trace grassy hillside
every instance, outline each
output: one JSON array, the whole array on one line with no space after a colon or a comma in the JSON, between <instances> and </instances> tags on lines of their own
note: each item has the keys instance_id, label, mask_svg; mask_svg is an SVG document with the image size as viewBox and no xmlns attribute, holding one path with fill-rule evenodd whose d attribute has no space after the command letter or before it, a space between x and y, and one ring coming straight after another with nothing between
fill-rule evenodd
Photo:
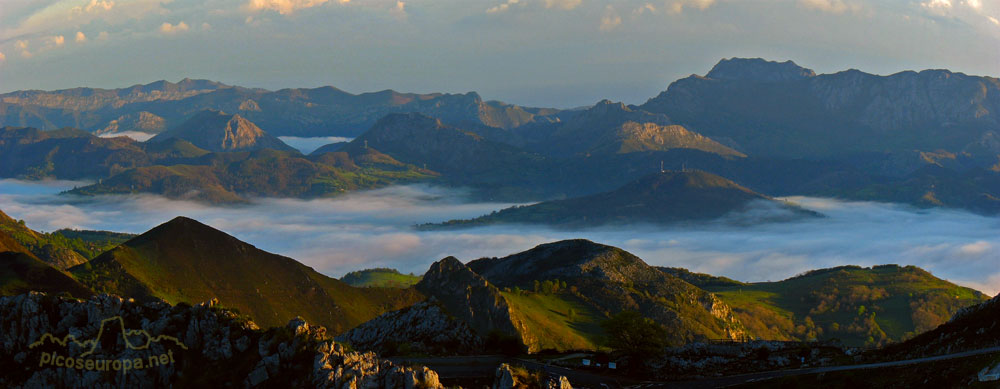
<instances>
[{"instance_id":1,"label":"grassy hillside","mask_svg":"<svg viewBox=\"0 0 1000 389\"><path fill-rule=\"evenodd\" d=\"M545 295L572 296L566 304L581 302L591 308L578 313L597 311L601 314L585 314L581 317L603 317L627 310L636 311L664 326L670 335L668 342L674 345L680 345L699 339L738 339L744 335L744 328L723 302L712 295L676 277L664 273L650 266L637 257L621 249L584 240L569 240L540 245L530 250L502 258L485 258L473 261L468 264L471 269L496 286L514 291L518 288ZM564 313L568 306L544 299L527 305L526 312L544 312L549 309ZM561 323L569 326L560 330L566 333L577 331L593 334L584 327L568 330L580 323ZM543 329L553 328L546 324L537 326Z\"/></svg>"},{"instance_id":2,"label":"grassy hillside","mask_svg":"<svg viewBox=\"0 0 1000 389\"><path fill-rule=\"evenodd\" d=\"M410 274L400 274L396 269L382 268L376 268L350 272L344 275L340 280L354 287L381 287L404 288L410 287L420 281L421 277Z\"/></svg>"},{"instance_id":3,"label":"grassy hillside","mask_svg":"<svg viewBox=\"0 0 1000 389\"><path fill-rule=\"evenodd\" d=\"M0 257L0 295L16 295L34 291L56 294L66 293L74 297L87 298L94 294L91 290L65 273L39 260L30 254L11 252L1 252Z\"/></svg>"},{"instance_id":4,"label":"grassy hillside","mask_svg":"<svg viewBox=\"0 0 1000 389\"><path fill-rule=\"evenodd\" d=\"M985 301L987 297L980 292L939 279L924 270L911 266L884 265L867 268L848 266L813 271L783 281L732 285L706 284L704 288L715 293L730 305L754 336L769 339L839 339L846 344L875 346L905 339L934 328L948 320L958 309Z\"/></svg>"},{"instance_id":5,"label":"grassy hillside","mask_svg":"<svg viewBox=\"0 0 1000 389\"><path fill-rule=\"evenodd\" d=\"M47 263L59 269L65 269L80 264L117 245L134 236L133 235L101 231L90 231L62 230L51 233L44 233L35 231L26 226L23 221L15 220L7 215L0 211L0 231L38 258Z\"/></svg>"},{"instance_id":6,"label":"grassy hillside","mask_svg":"<svg viewBox=\"0 0 1000 389\"><path fill-rule=\"evenodd\" d=\"M292 259L263 251L194 220L180 217L155 228L84 264L70 270L82 282L97 291L138 298L161 298L173 304L181 302L196 303L218 298L224 306L238 309L263 326L278 326L297 316L324 325L334 333L342 332L389 310L402 308L419 300L421 296L412 290L380 288L354 288L338 280L327 277Z\"/></svg>"},{"instance_id":7,"label":"grassy hillside","mask_svg":"<svg viewBox=\"0 0 1000 389\"><path fill-rule=\"evenodd\" d=\"M510 306L514 315L524 323L531 338L537 339L536 350L554 349L559 351L576 350L598 350L603 344L603 332L599 324L607 318L603 313L593 308L579 297L566 291L559 293L537 293L526 291L514 291L507 289L502 293Z\"/></svg>"}]
</instances>

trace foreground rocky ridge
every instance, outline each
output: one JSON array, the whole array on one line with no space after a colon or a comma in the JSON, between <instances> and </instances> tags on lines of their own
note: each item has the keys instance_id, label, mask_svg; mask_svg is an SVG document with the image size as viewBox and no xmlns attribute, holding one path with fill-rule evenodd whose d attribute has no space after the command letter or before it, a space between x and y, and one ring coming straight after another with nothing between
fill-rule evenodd
<instances>
[{"instance_id":1,"label":"foreground rocky ridge","mask_svg":"<svg viewBox=\"0 0 1000 389\"><path fill-rule=\"evenodd\" d=\"M447 314L434 297L430 300L418 303L410 307L384 314L360 325L336 338L337 341L348 343L357 349L374 351L384 356L399 354L415 353L435 355L475 354L483 352L483 340L466 323Z\"/></svg>"},{"instance_id":2,"label":"foreground rocky ridge","mask_svg":"<svg viewBox=\"0 0 1000 389\"><path fill-rule=\"evenodd\" d=\"M252 322L229 310L221 308L213 301L193 306L182 304L172 306L162 302L141 303L110 295L100 295L89 300L59 298L38 293L30 293L16 296L0 297L0 365L5 373L0 379L0 387L29 387L52 386L76 388L115 387L227 386L239 381L248 387L270 386L332 388L350 387L441 388L436 373L429 369L398 366L371 353L352 352L326 338L326 328L310 325L300 319L293 320L285 327L261 330ZM45 353L73 360L136 361L140 367L143 361L166 360L168 354L170 362L123 372L89 370L79 361L75 369L45 364ZM121 322L122 332L116 332L112 323Z\"/></svg>"}]
</instances>

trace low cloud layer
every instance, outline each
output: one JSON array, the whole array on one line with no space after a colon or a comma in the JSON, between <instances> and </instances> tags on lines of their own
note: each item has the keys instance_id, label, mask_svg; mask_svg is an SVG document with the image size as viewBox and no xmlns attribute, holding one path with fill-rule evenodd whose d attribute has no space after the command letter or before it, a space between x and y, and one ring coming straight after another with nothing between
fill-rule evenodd
<instances>
[{"instance_id":1,"label":"low cloud layer","mask_svg":"<svg viewBox=\"0 0 1000 389\"><path fill-rule=\"evenodd\" d=\"M144 142L150 139L156 135L144 132L132 131L120 131L122 132L108 133L99 135L100 137L107 138L119 137L122 136L130 138L140 142Z\"/></svg>"},{"instance_id":2,"label":"low cloud layer","mask_svg":"<svg viewBox=\"0 0 1000 389\"><path fill-rule=\"evenodd\" d=\"M789 223L777 223L747 227L723 224L669 228L644 226L625 229L601 229L576 232L529 226L498 226L456 231L414 231L413 224L477 216L510 204L466 203L461 191L422 186L403 186L321 200L261 199L253 206L213 207L189 202L168 200L157 196L121 196L85 199L56 194L81 183L65 182L30 183L0 179L0 209L34 228L49 231L64 227L101 229L141 233L178 215L190 216L268 251L290 256L328 275L339 277L348 271L377 266L395 267L405 272L423 273L432 262L451 254L466 262L484 256L502 256L531 248L540 243L573 238L584 238L626 249L653 265L674 266L749 281L779 280L813 269L851 264L866 266L889 263L920 266L943 278L993 294L1000 290L1000 271L995 264L1000 253L1000 219L949 210L916 210L903 206L809 198L789 199L828 217Z\"/></svg>"},{"instance_id":3,"label":"low cloud layer","mask_svg":"<svg viewBox=\"0 0 1000 389\"><path fill-rule=\"evenodd\" d=\"M279 136L280 140L304 154L308 154L314 151L320 147L328 144L342 142L348 142L352 140L352 138L340 137L303 137Z\"/></svg>"}]
</instances>

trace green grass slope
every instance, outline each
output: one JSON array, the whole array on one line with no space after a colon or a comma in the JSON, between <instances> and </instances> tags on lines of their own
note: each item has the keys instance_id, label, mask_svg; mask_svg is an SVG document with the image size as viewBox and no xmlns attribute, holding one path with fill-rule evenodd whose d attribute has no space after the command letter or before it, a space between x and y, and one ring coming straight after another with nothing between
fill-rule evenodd
<instances>
[{"instance_id":1,"label":"green grass slope","mask_svg":"<svg viewBox=\"0 0 1000 389\"><path fill-rule=\"evenodd\" d=\"M117 245L132 237L134 235L100 231L90 231L62 230L51 233L44 233L35 231L26 226L23 222L12 218L0 211L0 230L8 239L17 242L26 251L10 249L4 250L0 246L0 251L15 251L29 252L43 261L59 269L65 269L80 264Z\"/></svg>"},{"instance_id":2,"label":"green grass slope","mask_svg":"<svg viewBox=\"0 0 1000 389\"><path fill-rule=\"evenodd\" d=\"M605 314L594 308L581 298L567 291L556 293L537 293L526 291L513 291L508 288L501 293L510 305L512 314L516 316L538 342L535 346L538 350L554 349L558 351L581 350L597 350L601 348L604 334L599 323L607 318Z\"/></svg>"},{"instance_id":3,"label":"green grass slope","mask_svg":"<svg viewBox=\"0 0 1000 389\"><path fill-rule=\"evenodd\" d=\"M16 295L34 291L56 294L66 293L76 298L88 298L94 294L90 289L65 273L39 260L30 254L17 252L0 252L0 295Z\"/></svg>"},{"instance_id":4,"label":"green grass slope","mask_svg":"<svg viewBox=\"0 0 1000 389\"><path fill-rule=\"evenodd\" d=\"M902 340L932 329L945 322L959 309L985 301L987 297L980 292L942 280L919 268L912 266L885 265L868 268L848 266L813 271L782 281L733 285L705 284L704 288L715 293L730 305L755 337L780 340L839 339L849 346L874 346Z\"/></svg>"},{"instance_id":5,"label":"green grass slope","mask_svg":"<svg viewBox=\"0 0 1000 389\"><path fill-rule=\"evenodd\" d=\"M376 268L374 269L366 269L345 274L340 280L354 287L380 287L407 288L419 282L422 277L411 274L400 274L396 269L382 268Z\"/></svg>"},{"instance_id":6,"label":"green grass slope","mask_svg":"<svg viewBox=\"0 0 1000 389\"><path fill-rule=\"evenodd\" d=\"M70 270L82 282L96 290L136 298L161 298L173 304L181 302L196 303L216 298L225 306L235 308L250 316L262 326L278 326L297 316L324 325L334 333L342 332L387 311L407 306L421 298L415 291L383 288L354 288L338 280L327 277L292 259L263 251L224 233L191 219L178 217L151 230L84 264Z\"/></svg>"},{"instance_id":7,"label":"green grass slope","mask_svg":"<svg viewBox=\"0 0 1000 389\"><path fill-rule=\"evenodd\" d=\"M571 348L570 338L583 338L592 342L596 334L593 321L627 310L636 311L664 326L670 335L668 343L680 345L696 340L741 338L744 334L743 327L730 311L728 306L711 294L680 279L662 272L650 266L637 257L621 249L584 240L568 240L540 245L530 250L502 258L484 258L469 262L468 267L496 286L514 293L514 301L521 303L521 312L537 325L527 327L539 330L538 340L561 330L568 338L564 348ZM518 289L544 295L527 300L518 298ZM570 306L575 306L580 322L563 318ZM554 317L544 318L546 310Z\"/></svg>"}]
</instances>

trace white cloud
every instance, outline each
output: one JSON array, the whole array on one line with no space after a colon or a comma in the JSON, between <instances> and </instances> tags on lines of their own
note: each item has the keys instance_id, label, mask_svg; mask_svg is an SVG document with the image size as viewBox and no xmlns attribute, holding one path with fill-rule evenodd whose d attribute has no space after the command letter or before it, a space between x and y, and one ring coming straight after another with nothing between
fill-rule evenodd
<instances>
[{"instance_id":1,"label":"white cloud","mask_svg":"<svg viewBox=\"0 0 1000 389\"><path fill-rule=\"evenodd\" d=\"M705 10L714 5L716 0L667 0L666 6L670 13L675 14L680 14L686 9L692 9Z\"/></svg>"},{"instance_id":2,"label":"white cloud","mask_svg":"<svg viewBox=\"0 0 1000 389\"><path fill-rule=\"evenodd\" d=\"M161 25L159 29L161 33L167 34L171 34L183 32L188 31L189 27L185 22L181 21L174 25L170 24L169 22L165 22Z\"/></svg>"},{"instance_id":3,"label":"white cloud","mask_svg":"<svg viewBox=\"0 0 1000 389\"><path fill-rule=\"evenodd\" d=\"M646 13L654 14L657 12L657 8L652 4L650 3L646 3L641 6L633 10L633 14L637 16Z\"/></svg>"},{"instance_id":4,"label":"white cloud","mask_svg":"<svg viewBox=\"0 0 1000 389\"><path fill-rule=\"evenodd\" d=\"M990 251L993 247L989 242L985 241L979 241L961 246L957 249L958 254L965 256L980 256Z\"/></svg>"},{"instance_id":5,"label":"white cloud","mask_svg":"<svg viewBox=\"0 0 1000 389\"><path fill-rule=\"evenodd\" d=\"M519 3L519 0L507 0L507 2L491 7L486 10L486 13L495 13L507 11L510 7Z\"/></svg>"},{"instance_id":6,"label":"white cloud","mask_svg":"<svg viewBox=\"0 0 1000 389\"><path fill-rule=\"evenodd\" d=\"M981 0L968 0L964 3L968 6L974 9L978 10L982 8L982 4Z\"/></svg>"},{"instance_id":7,"label":"white cloud","mask_svg":"<svg viewBox=\"0 0 1000 389\"><path fill-rule=\"evenodd\" d=\"M86 41L87 39L86 35L83 32L79 31L76 33L75 40L76 42L81 43Z\"/></svg>"},{"instance_id":8,"label":"white cloud","mask_svg":"<svg viewBox=\"0 0 1000 389\"><path fill-rule=\"evenodd\" d=\"M31 58L33 54L28 50L29 45L28 41L24 40L20 40L16 41L15 45L20 51L21 56L25 58Z\"/></svg>"},{"instance_id":9,"label":"white cloud","mask_svg":"<svg viewBox=\"0 0 1000 389\"><path fill-rule=\"evenodd\" d=\"M575 8L580 5L582 0L545 0L545 8L558 8L566 10L570 10Z\"/></svg>"},{"instance_id":10,"label":"white cloud","mask_svg":"<svg viewBox=\"0 0 1000 389\"><path fill-rule=\"evenodd\" d=\"M106 11L110 10L114 7L115 3L114 1L105 1L91 0L89 4L84 7L85 12L92 12L100 10Z\"/></svg>"},{"instance_id":11,"label":"white cloud","mask_svg":"<svg viewBox=\"0 0 1000 389\"><path fill-rule=\"evenodd\" d=\"M255 11L268 10L272 10L284 15L291 14L300 9L310 8L323 5L331 0L250 0L248 5L251 10ZM350 0L334 0L342 4L350 3Z\"/></svg>"},{"instance_id":12,"label":"white cloud","mask_svg":"<svg viewBox=\"0 0 1000 389\"><path fill-rule=\"evenodd\" d=\"M922 3L921 2L921 6L930 9L949 9L953 6L951 0L929 0Z\"/></svg>"},{"instance_id":13,"label":"white cloud","mask_svg":"<svg viewBox=\"0 0 1000 389\"><path fill-rule=\"evenodd\" d=\"M613 6L609 5L605 7L605 12L601 19L601 22L599 28L602 31L609 31L613 30L619 26L622 22L622 20Z\"/></svg>"},{"instance_id":14,"label":"white cloud","mask_svg":"<svg viewBox=\"0 0 1000 389\"><path fill-rule=\"evenodd\" d=\"M843 0L800 0L799 3L804 7L821 11L838 14L849 12L855 13L861 11L862 7L860 4Z\"/></svg>"},{"instance_id":15,"label":"white cloud","mask_svg":"<svg viewBox=\"0 0 1000 389\"><path fill-rule=\"evenodd\" d=\"M511 9L515 6L520 5L524 6L530 4L534 4L538 7L543 7L546 9L572 10L576 8L581 4L582 0L545 0L533 1L511 0L507 0L502 3L486 9L486 13L500 13L505 12Z\"/></svg>"},{"instance_id":16,"label":"white cloud","mask_svg":"<svg viewBox=\"0 0 1000 389\"><path fill-rule=\"evenodd\" d=\"M1000 19L999 21L996 17L988 16L988 20L994 24L1000 26Z\"/></svg>"}]
</instances>

